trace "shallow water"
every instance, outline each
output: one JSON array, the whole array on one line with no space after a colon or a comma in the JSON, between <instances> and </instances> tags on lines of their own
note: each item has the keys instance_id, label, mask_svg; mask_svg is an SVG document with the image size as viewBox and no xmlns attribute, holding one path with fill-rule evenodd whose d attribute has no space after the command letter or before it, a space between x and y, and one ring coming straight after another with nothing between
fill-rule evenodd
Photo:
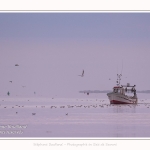
<instances>
[{"instance_id":1,"label":"shallow water","mask_svg":"<svg viewBox=\"0 0 150 150\"><path fill-rule=\"evenodd\" d=\"M95 137L109 137L134 137L132 138L141 137L150 137L150 132L149 128L150 124L150 104L148 99L144 99L140 98L138 104L122 104L117 105L113 104L109 104L108 99L92 98L87 98L37 98L0 98L0 137L62 137L84 137L88 138Z\"/></svg>"}]
</instances>

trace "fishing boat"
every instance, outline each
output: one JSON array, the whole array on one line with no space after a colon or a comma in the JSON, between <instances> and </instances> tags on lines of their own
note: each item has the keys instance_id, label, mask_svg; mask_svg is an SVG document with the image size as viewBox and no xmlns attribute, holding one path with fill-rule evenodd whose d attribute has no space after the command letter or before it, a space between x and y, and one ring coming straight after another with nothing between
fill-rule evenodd
<instances>
[{"instance_id":1,"label":"fishing boat","mask_svg":"<svg viewBox=\"0 0 150 150\"><path fill-rule=\"evenodd\" d=\"M128 82L127 85L120 85L121 76L123 75L119 74L121 75L117 74L117 84L114 88L113 86L113 91L109 93L107 93L107 95L110 101L110 104L135 104L139 101L138 100L135 87L136 85L131 86Z\"/></svg>"}]
</instances>

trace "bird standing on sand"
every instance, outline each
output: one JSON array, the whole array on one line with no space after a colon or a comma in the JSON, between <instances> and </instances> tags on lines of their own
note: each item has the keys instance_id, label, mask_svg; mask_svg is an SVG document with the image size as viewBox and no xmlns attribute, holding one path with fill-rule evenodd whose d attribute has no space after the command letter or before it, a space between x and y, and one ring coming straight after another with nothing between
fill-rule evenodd
<instances>
[{"instance_id":1,"label":"bird standing on sand","mask_svg":"<svg viewBox=\"0 0 150 150\"><path fill-rule=\"evenodd\" d=\"M84 75L84 71L83 69L82 75L77 75L83 77Z\"/></svg>"}]
</instances>

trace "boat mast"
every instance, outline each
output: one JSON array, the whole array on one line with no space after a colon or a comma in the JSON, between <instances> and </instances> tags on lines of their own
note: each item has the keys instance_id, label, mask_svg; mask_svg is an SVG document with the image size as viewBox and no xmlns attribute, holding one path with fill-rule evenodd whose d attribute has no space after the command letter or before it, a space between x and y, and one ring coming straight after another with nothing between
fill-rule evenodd
<instances>
[{"instance_id":1,"label":"boat mast","mask_svg":"<svg viewBox=\"0 0 150 150\"><path fill-rule=\"evenodd\" d=\"M117 82L116 80L117 86L121 87L120 86L120 82L122 74L123 68L123 59L122 62L121 74L118 74L118 67L117 70Z\"/></svg>"},{"instance_id":2,"label":"boat mast","mask_svg":"<svg viewBox=\"0 0 150 150\"><path fill-rule=\"evenodd\" d=\"M117 74L117 82L116 80L117 86L120 86L120 82L122 74Z\"/></svg>"}]
</instances>

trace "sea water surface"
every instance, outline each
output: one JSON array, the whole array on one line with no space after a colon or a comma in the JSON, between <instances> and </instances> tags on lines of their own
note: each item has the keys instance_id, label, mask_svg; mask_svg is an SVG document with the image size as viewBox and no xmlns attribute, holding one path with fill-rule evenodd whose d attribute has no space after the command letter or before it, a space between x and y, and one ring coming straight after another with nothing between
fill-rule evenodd
<instances>
[{"instance_id":1,"label":"sea water surface","mask_svg":"<svg viewBox=\"0 0 150 150\"><path fill-rule=\"evenodd\" d=\"M150 98L150 94L140 94L138 104L110 104L108 98L93 98L89 97L85 98L59 98L55 97L45 98L12 98L8 97L0 98L0 137L43 137L41 138L47 137L64 138L62 137L76 138L81 137L92 138L96 137L101 138L105 137L106 138L129 137L133 138L144 137L150 137Z\"/></svg>"}]
</instances>

